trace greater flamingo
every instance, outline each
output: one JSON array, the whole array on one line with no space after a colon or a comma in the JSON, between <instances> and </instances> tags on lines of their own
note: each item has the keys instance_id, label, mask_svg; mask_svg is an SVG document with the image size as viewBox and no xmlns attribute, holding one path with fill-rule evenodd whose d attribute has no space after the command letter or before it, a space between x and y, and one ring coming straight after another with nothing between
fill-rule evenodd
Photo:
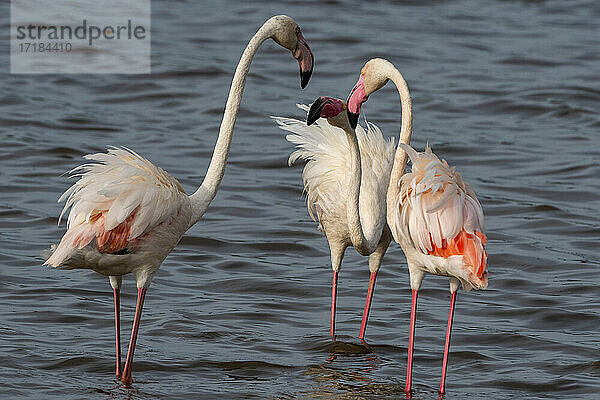
<instances>
[{"instance_id":1,"label":"greater flamingo","mask_svg":"<svg viewBox=\"0 0 600 400\"><path fill-rule=\"evenodd\" d=\"M385 220L386 207L384 201L394 154L394 140L386 141L376 126L368 124L366 132L361 126L352 128L344 123L348 116L337 116L336 119L328 119L329 123L318 121L312 126L308 126L301 121L288 118L274 117L280 128L293 133L287 136L287 140L297 145L298 149L291 154L289 160L290 165L298 159L308 160L302 175L307 197L307 204L311 217L316 218L329 243L333 273L330 334L334 337L338 274L345 251L348 246L353 246L360 255L369 256L370 281L359 336L363 341L377 273L381 265L383 256L391 240L391 234ZM322 110L326 114L340 111L345 104L336 99L322 97L316 100L308 115L307 123L310 125L318 119ZM307 111L306 106L298 106Z\"/></svg>"},{"instance_id":2,"label":"greater flamingo","mask_svg":"<svg viewBox=\"0 0 600 400\"><path fill-rule=\"evenodd\" d=\"M116 376L126 383L132 382L133 357L146 291L162 262L189 228L199 221L216 194L224 174L235 122L251 62L261 44L269 38L290 51L299 63L302 89L306 86L312 73L313 56L297 24L289 16L281 15L268 19L251 39L245 49L234 74L218 136L211 161L202 184L189 198L177 180L136 153L126 148L109 148L108 153L91 154L83 157L93 162L76 167L71 173L81 178L60 197L59 201L67 200L61 216L70 208L67 231L58 246L52 246L45 264L66 269L90 269L109 277L114 294L116 351ZM138 289L136 310L124 371L121 370L120 353L120 294L122 275L134 273Z\"/></svg>"},{"instance_id":3,"label":"greater flamingo","mask_svg":"<svg viewBox=\"0 0 600 400\"><path fill-rule=\"evenodd\" d=\"M356 125L361 106L368 98L371 93L381 88L391 79L398 87L402 105L402 124L399 144L391 174L387 196L387 221L395 241L400 244L407 258L412 293L407 372L405 392L410 395L412 383L412 367L418 290L426 272L450 277L451 299L442 367L442 375L439 393L445 394L445 382L456 293L460 283L466 292L472 289L485 289L488 285L486 260L483 210L475 194L456 171L445 160L441 161L427 148L424 153L417 153L407 144L413 128L410 123L406 125L404 116L410 102L407 86L398 70L388 60L372 59L363 66L359 80L348 97L348 111L351 124ZM412 172L403 176L409 154L413 165Z\"/></svg>"}]
</instances>

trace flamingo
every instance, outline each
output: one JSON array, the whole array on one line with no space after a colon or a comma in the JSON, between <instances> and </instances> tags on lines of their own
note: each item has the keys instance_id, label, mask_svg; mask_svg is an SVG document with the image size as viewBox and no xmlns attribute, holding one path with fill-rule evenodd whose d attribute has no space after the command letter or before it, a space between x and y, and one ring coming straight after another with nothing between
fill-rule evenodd
<instances>
[{"instance_id":1,"label":"flamingo","mask_svg":"<svg viewBox=\"0 0 600 400\"><path fill-rule=\"evenodd\" d=\"M127 384L132 382L133 358L146 291L162 262L189 228L199 221L216 194L224 174L235 122L251 62L261 44L269 38L290 51L299 64L302 89L308 84L313 68L313 55L296 22L285 14L268 19L251 39L244 51L234 74L214 152L203 182L194 194L188 197L177 180L130 149L111 147L107 153L90 154L83 157L91 162L71 170L72 175L80 179L60 197L59 202L67 200L58 221L71 208L67 224L68 228L59 245L51 247L45 265L66 269L90 269L109 277L114 296L116 351L116 378ZM123 275L134 273L138 290L135 316L125 366L121 371L120 336L120 292Z\"/></svg>"},{"instance_id":2,"label":"flamingo","mask_svg":"<svg viewBox=\"0 0 600 400\"><path fill-rule=\"evenodd\" d=\"M319 222L319 227L329 242L333 274L331 298L331 320L330 335L335 337L335 321L338 275L346 248L352 245L358 253L369 258L370 277L366 301L358 337L363 341L376 279L384 255L391 241L391 234L386 222L386 210L384 200L393 160L394 140L386 141L376 126L368 124L366 130L359 126L355 129L344 124L340 115L331 113L340 111L345 104L334 98L322 97L315 101L308 114L307 125L301 121L289 118L273 117L281 129L293 132L285 138L299 148L289 156L289 165L300 159L308 160L302 175L307 197L308 210L311 217ZM338 119L327 119L328 123L318 120L321 109L326 115L337 116ZM308 111L308 107L299 105L301 109Z\"/></svg>"},{"instance_id":3,"label":"flamingo","mask_svg":"<svg viewBox=\"0 0 600 400\"><path fill-rule=\"evenodd\" d=\"M407 86L399 71L388 61L383 59L372 59L366 63L362 70L358 81L348 96L348 113L352 127L356 126L361 106L368 98L371 93L381 88L391 79L398 88L402 106L402 125L386 198L387 210L387 222L395 241L400 244L406 256L412 292L409 342L405 393L411 395L413 354L418 291L426 273L450 277L451 298L442 366L442 375L439 393L444 395L447 365L457 288L462 284L463 290L485 289L488 284L485 247L487 240L485 235L483 210L475 194L467 183L463 181L461 175L444 160L440 160L429 147L422 153L418 153L408 145L412 131L410 120L404 118L406 112L410 110L410 99ZM404 174L408 154L412 163L412 172Z\"/></svg>"}]
</instances>

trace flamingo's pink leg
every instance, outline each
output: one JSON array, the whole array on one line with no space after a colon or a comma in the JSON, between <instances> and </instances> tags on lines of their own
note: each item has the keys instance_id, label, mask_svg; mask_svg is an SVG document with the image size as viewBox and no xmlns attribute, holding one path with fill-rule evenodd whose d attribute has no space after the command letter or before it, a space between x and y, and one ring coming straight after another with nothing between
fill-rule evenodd
<instances>
[{"instance_id":1,"label":"flamingo's pink leg","mask_svg":"<svg viewBox=\"0 0 600 400\"><path fill-rule=\"evenodd\" d=\"M333 271L332 293L331 296L332 300L331 301L331 322L330 335L333 336L335 335L335 321L336 305L337 285L338 275L338 271Z\"/></svg>"},{"instance_id":2,"label":"flamingo's pink leg","mask_svg":"<svg viewBox=\"0 0 600 400\"><path fill-rule=\"evenodd\" d=\"M451 295L451 299L449 313L445 345L443 361L442 368L442 374L441 383L439 391L440 394L445 394L445 382L447 367L448 357L450 345L451 335L453 320L454 311L456 296L456 290Z\"/></svg>"},{"instance_id":3,"label":"flamingo's pink leg","mask_svg":"<svg viewBox=\"0 0 600 400\"><path fill-rule=\"evenodd\" d=\"M370 280L368 290L367 297L363 314L361 326L359 334L359 339L364 340L365 332L371 304L375 283L377 272L371 272L370 276Z\"/></svg>"},{"instance_id":4,"label":"flamingo's pink leg","mask_svg":"<svg viewBox=\"0 0 600 400\"><path fill-rule=\"evenodd\" d=\"M121 380L125 383L130 383L133 381L131 376L132 370L135 346L140 323L143 306L144 299L146 292L146 288L139 288L138 293L137 302L133 326L130 340L129 345L128 352L123 374Z\"/></svg>"},{"instance_id":5,"label":"flamingo's pink leg","mask_svg":"<svg viewBox=\"0 0 600 400\"><path fill-rule=\"evenodd\" d=\"M411 313L410 322L409 345L408 349L407 372L405 391L406 394L410 396L411 393L412 379L413 349L414 349L414 339L416 323L416 315L417 303L418 291L413 289L412 292Z\"/></svg>"},{"instance_id":6,"label":"flamingo's pink leg","mask_svg":"<svg viewBox=\"0 0 600 400\"><path fill-rule=\"evenodd\" d=\"M121 355L120 332L120 289L113 289L114 298L115 318L115 331L116 353L116 378L118 379L122 376L121 363Z\"/></svg>"}]
</instances>

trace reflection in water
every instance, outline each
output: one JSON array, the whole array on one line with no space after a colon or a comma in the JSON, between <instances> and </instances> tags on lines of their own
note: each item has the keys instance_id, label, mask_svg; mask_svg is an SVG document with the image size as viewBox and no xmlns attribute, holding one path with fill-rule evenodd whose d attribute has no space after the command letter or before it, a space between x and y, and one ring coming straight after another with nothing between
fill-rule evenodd
<instances>
[{"instance_id":1,"label":"reflection in water","mask_svg":"<svg viewBox=\"0 0 600 400\"><path fill-rule=\"evenodd\" d=\"M125 384L118 380L114 380L115 384L111 387L107 389L98 388L94 388L93 392L101 394L106 395L108 399L132 400L140 398L138 390L135 385Z\"/></svg>"},{"instance_id":2,"label":"reflection in water","mask_svg":"<svg viewBox=\"0 0 600 400\"><path fill-rule=\"evenodd\" d=\"M390 378L389 371L384 371L390 364L396 362L388 359L388 354L399 355L401 359L406 356L406 349L382 345L371 345L363 340L359 343L337 340L333 340L323 344L319 349L328 356L324 362L318 365L309 366L303 375L312 377L316 384L309 390L303 390L296 393L298 397L344 399L409 399L413 400L426 399L434 399L443 400L445 396L438 393L437 389L419 384L413 387L412 394L406 394L404 386L405 364L396 365L396 373ZM433 356L430 364L438 362L437 357ZM433 368L437 372L438 368Z\"/></svg>"},{"instance_id":3,"label":"reflection in water","mask_svg":"<svg viewBox=\"0 0 600 400\"><path fill-rule=\"evenodd\" d=\"M333 397L343 399L348 398L360 398L364 396L378 396L393 397L404 393L401 386L397 384L379 383L375 378L381 362L373 348L364 341L360 344L334 340L327 348L329 354L325 362L317 366L310 366L305 374L312 377L317 383L313 389L299 392L299 395L315 398L324 398Z\"/></svg>"}]
</instances>

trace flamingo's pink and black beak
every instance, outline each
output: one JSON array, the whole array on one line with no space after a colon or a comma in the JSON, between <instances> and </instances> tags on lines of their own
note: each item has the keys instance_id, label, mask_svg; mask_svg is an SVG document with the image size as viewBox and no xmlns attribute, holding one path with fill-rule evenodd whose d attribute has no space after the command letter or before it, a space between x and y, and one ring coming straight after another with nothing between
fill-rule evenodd
<instances>
[{"instance_id":1,"label":"flamingo's pink and black beak","mask_svg":"<svg viewBox=\"0 0 600 400\"><path fill-rule=\"evenodd\" d=\"M297 34L297 45L296 49L293 53L294 58L298 61L300 70L301 88L303 89L307 86L309 81L312 74L314 62L314 57L300 30Z\"/></svg>"},{"instance_id":2,"label":"flamingo's pink and black beak","mask_svg":"<svg viewBox=\"0 0 600 400\"><path fill-rule=\"evenodd\" d=\"M348 106L347 111L349 121L352 128L355 129L357 125L360 112L361 106L368 98L365 91L364 86L364 74L361 74L360 78L353 88L348 97L347 102Z\"/></svg>"},{"instance_id":3,"label":"flamingo's pink and black beak","mask_svg":"<svg viewBox=\"0 0 600 400\"><path fill-rule=\"evenodd\" d=\"M307 125L311 125L321 117L326 118L330 118L336 116L342 112L345 108L343 101L338 99L329 97L321 96L312 104L309 110L307 117Z\"/></svg>"}]
</instances>

